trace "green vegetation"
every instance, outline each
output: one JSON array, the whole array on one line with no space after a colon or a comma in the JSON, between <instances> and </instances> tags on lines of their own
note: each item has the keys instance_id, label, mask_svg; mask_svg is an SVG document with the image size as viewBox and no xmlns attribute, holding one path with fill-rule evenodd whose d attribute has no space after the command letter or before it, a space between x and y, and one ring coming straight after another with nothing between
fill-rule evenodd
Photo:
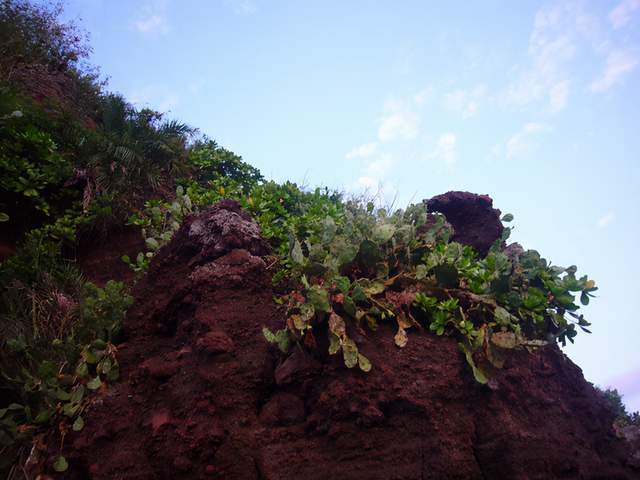
<instances>
[{"instance_id":1,"label":"green vegetation","mask_svg":"<svg viewBox=\"0 0 640 480\"><path fill-rule=\"evenodd\" d=\"M436 214L429 217L423 206L417 205L389 214L383 209L375 210L373 205L347 202L343 216L327 217L303 238L292 232L289 243L288 264L290 278L299 280L287 296L289 316L285 328L275 333L265 330L265 338L283 348L295 341L312 350L316 349L316 335L328 330L330 355L342 352L345 365L350 368L358 366L365 371L371 370L371 364L360 352L350 332L376 330L380 322L393 322L396 330L394 341L402 349L409 341L407 330L427 328L436 335L449 335L456 338L478 382L488 383L487 369L502 367L504 350L520 347L532 348L557 340L563 344L574 339L578 327L587 332L588 322L577 313L576 292L585 306L596 289L594 282L585 276L576 279L576 267L563 268L551 265L534 250L527 251L517 260L509 259L500 249L508 234L498 241L484 259L470 247L449 241L451 231L444 217Z\"/></svg>"},{"instance_id":2,"label":"green vegetation","mask_svg":"<svg viewBox=\"0 0 640 480\"><path fill-rule=\"evenodd\" d=\"M22 0L0 2L0 218L4 229L20 239L18 253L0 264L0 429L0 471L12 478L19 476L19 465L30 449L31 437L40 432L56 435L83 428L82 413L93 393L119 378L115 343L124 316L132 300L125 285L110 280L102 289L85 280L73 262L73 249L81 236L104 232L120 225L143 203L173 184L179 175L190 179L199 167L190 161L189 141L196 132L183 124L165 120L162 114L147 109L137 110L119 96L104 91L94 70L83 62L88 52L83 35L74 25L59 22L60 8L34 5ZM67 462L60 457L54 467L61 471Z\"/></svg>"},{"instance_id":3,"label":"green vegetation","mask_svg":"<svg viewBox=\"0 0 640 480\"><path fill-rule=\"evenodd\" d=\"M18 253L0 265L0 284L2 291L0 298L0 337L4 340L0 346L0 363L4 396L0 411L0 448L3 452L0 468L4 470L24 454L30 438L34 433L54 427L62 433L70 428L77 430L83 421L81 415L89 399L88 392L99 388L103 383L115 381L118 375L116 349L112 342L118 333L126 310L132 301L123 284L111 281L103 288L99 288L85 280L75 266L62 258L58 243L46 239L45 228L31 231Z\"/></svg>"},{"instance_id":4,"label":"green vegetation","mask_svg":"<svg viewBox=\"0 0 640 480\"><path fill-rule=\"evenodd\" d=\"M122 257L138 275L144 273L156 252L170 240L186 216L228 197L236 200L255 217L281 262L273 280L288 311L286 322L276 333L265 328L264 337L286 353L295 343L315 355L340 355L346 367L368 372L374 367L354 339L386 323L393 325L395 345L404 349L413 330L454 337L478 382L488 383L493 369L500 367L509 348L535 348L550 342L573 342L579 328L587 332L588 323L578 311L578 302L585 306L597 289L592 279L576 276L576 267L554 267L532 249L517 259L507 257L500 248L508 233L482 258L470 247L450 241L451 230L442 214L428 214L422 204L391 212L366 202L345 200L341 194L324 189L306 190L295 184L266 181L256 168L195 130L150 109L138 110L119 95L106 92L95 71L84 63L88 50L77 27L59 22L59 10L34 6L24 0L7 0L0 3L0 223L20 237L18 253L0 264L0 451L0 471L15 479L35 433L61 435L84 428L83 412L94 394L118 379L117 339L121 324L132 301L126 285L112 281L100 288L85 280L75 265L71 253L81 237L128 225L140 228L147 248L133 259ZM60 456L52 467L59 472L67 469L66 458ZM321 335L329 339L326 352L319 347Z\"/></svg>"},{"instance_id":5,"label":"green vegetation","mask_svg":"<svg viewBox=\"0 0 640 480\"><path fill-rule=\"evenodd\" d=\"M614 388L601 389L597 387L596 388L611 406L612 411L615 413L615 425L619 427L633 426L640 427L640 412L629 412L623 402L622 395Z\"/></svg>"}]
</instances>

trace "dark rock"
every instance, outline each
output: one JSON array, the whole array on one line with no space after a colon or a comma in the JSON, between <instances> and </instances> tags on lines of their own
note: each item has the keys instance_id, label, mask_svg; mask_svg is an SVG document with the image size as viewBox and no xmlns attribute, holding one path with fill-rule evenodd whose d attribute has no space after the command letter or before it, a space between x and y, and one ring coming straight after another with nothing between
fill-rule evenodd
<instances>
[{"instance_id":1,"label":"dark rock","mask_svg":"<svg viewBox=\"0 0 640 480\"><path fill-rule=\"evenodd\" d=\"M179 370L179 363L172 359L165 356L157 356L147 360L141 365L141 369L151 377L156 379L163 380L172 376Z\"/></svg>"},{"instance_id":2,"label":"dark rock","mask_svg":"<svg viewBox=\"0 0 640 480\"><path fill-rule=\"evenodd\" d=\"M262 237L258 226L248 214L242 210L237 202L230 200L225 200L205 210L197 216L191 218L187 223L187 237L193 249L194 244L199 252L198 259L215 259L235 249L244 249L257 256L264 255L270 250Z\"/></svg>"},{"instance_id":3,"label":"dark rock","mask_svg":"<svg viewBox=\"0 0 640 480\"><path fill-rule=\"evenodd\" d=\"M278 393L267 402L262 409L260 416L260 421L267 425L288 425L297 423L304 420L304 405L301 399L294 395L286 393Z\"/></svg>"},{"instance_id":4,"label":"dark rock","mask_svg":"<svg viewBox=\"0 0 640 480\"><path fill-rule=\"evenodd\" d=\"M508 245L502 252L513 262L518 262L520 258L525 251L523 247L519 243L515 242Z\"/></svg>"},{"instance_id":5,"label":"dark rock","mask_svg":"<svg viewBox=\"0 0 640 480\"><path fill-rule=\"evenodd\" d=\"M320 371L320 365L314 360L300 351L294 351L285 361L276 368L275 373L275 381L277 385L284 385L295 382L299 382Z\"/></svg>"},{"instance_id":6,"label":"dark rock","mask_svg":"<svg viewBox=\"0 0 640 480\"><path fill-rule=\"evenodd\" d=\"M212 354L229 353L234 350L234 344L231 338L224 332L220 330L215 330L206 333L197 340L196 344L198 348L207 353Z\"/></svg>"},{"instance_id":7,"label":"dark rock","mask_svg":"<svg viewBox=\"0 0 640 480\"><path fill-rule=\"evenodd\" d=\"M492 199L486 195L479 195L467 192L451 191L424 201L429 212L438 212L443 214L454 229L453 241L472 246L482 255L486 255L489 249L496 240L500 239L504 228L500 220L500 210L492 208Z\"/></svg>"}]
</instances>

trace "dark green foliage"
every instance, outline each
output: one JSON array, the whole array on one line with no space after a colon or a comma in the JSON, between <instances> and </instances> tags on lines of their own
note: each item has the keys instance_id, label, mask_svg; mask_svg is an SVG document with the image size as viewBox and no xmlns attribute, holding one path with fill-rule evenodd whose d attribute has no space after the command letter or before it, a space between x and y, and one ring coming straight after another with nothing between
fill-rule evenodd
<instances>
[{"instance_id":1,"label":"dark green foliage","mask_svg":"<svg viewBox=\"0 0 640 480\"><path fill-rule=\"evenodd\" d=\"M162 114L148 109L137 110L118 95L110 94L103 97L101 107L102 114L100 127L97 133L93 133L88 136L92 151L87 155L86 166L91 173L91 177L95 182L98 193L107 192L122 195L126 194L131 204L135 204L134 200L157 188L169 178L174 178L188 173L186 144L193 130L186 125L173 121L165 121Z\"/></svg>"},{"instance_id":2,"label":"dark green foliage","mask_svg":"<svg viewBox=\"0 0 640 480\"><path fill-rule=\"evenodd\" d=\"M275 284L290 274L292 264L288 254L293 238L319 238L327 221L338 222L346 210L340 194L317 188L312 191L305 191L292 182L281 184L272 181L253 185L249 192L245 194L245 187L250 186L252 182L242 184L234 177L220 177L216 180L209 180L210 187L204 187L196 182L187 182L187 188L178 187L175 200L171 202L153 200L146 203L145 209L131 216L129 222L142 228L149 250L139 254L135 261L127 257L122 259L136 271L144 271L154 252L171 239L184 216L226 198L236 199L243 207L253 215L261 227L262 233L282 259L281 268L274 278Z\"/></svg>"},{"instance_id":3,"label":"dark green foliage","mask_svg":"<svg viewBox=\"0 0 640 480\"><path fill-rule=\"evenodd\" d=\"M393 321L397 328L394 341L402 349L409 341L407 330L428 327L434 334L455 336L477 381L488 383L490 369L502 367L504 351L515 348L534 348L556 340L564 345L567 340L572 341L577 333L576 327L588 332L589 323L577 312L576 293L580 294L584 305L597 289L594 282L585 276L576 278L576 267L563 268L551 265L532 249L513 261L501 252L499 240L485 257L481 257L470 247L449 241L450 232L442 216L433 215L427 229L427 212L420 206L413 206L390 215L383 209L376 211L370 206L347 202L341 215L320 220L310 231L291 230L286 266L291 279L299 279L287 297L289 315L287 326L291 341L299 342L313 351L316 347L315 335L324 330L329 337L329 354L343 353L344 365L368 370L371 366L366 359L362 359L352 338L354 331L366 336L366 328L375 329L380 322Z\"/></svg>"},{"instance_id":4,"label":"dark green foliage","mask_svg":"<svg viewBox=\"0 0 640 480\"><path fill-rule=\"evenodd\" d=\"M145 272L149 265L150 260L161 247L169 242L180 226L184 218L192 212L192 203L189 195L185 194L182 186L177 186L175 200L171 202L152 200L145 202L145 209L129 217L129 224L139 226L141 230L147 248L146 252L139 252L135 260L131 260L128 255L123 255L122 260L130 266L136 273L141 274Z\"/></svg>"},{"instance_id":5,"label":"dark green foliage","mask_svg":"<svg viewBox=\"0 0 640 480\"><path fill-rule=\"evenodd\" d=\"M246 194L263 180L263 177L258 169L242 161L242 157L220 146L216 142L205 137L195 142L189 149L189 161L195 168L194 176L196 181L204 186L216 187L216 182L222 180L234 182L241 191Z\"/></svg>"},{"instance_id":6,"label":"dark green foliage","mask_svg":"<svg viewBox=\"0 0 640 480\"><path fill-rule=\"evenodd\" d=\"M614 388L601 389L596 386L596 390L606 399L615 415L615 424L620 427L632 425L640 427L640 412L629 412L623 402L622 395Z\"/></svg>"},{"instance_id":7,"label":"dark green foliage","mask_svg":"<svg viewBox=\"0 0 640 480\"><path fill-rule=\"evenodd\" d=\"M0 5L0 79L4 81L10 80L13 73L22 65L39 66L48 71L63 71L77 67L81 59L88 55L89 49L85 43L83 34L71 23L62 23L59 19L62 11L61 4L50 6L39 5L25 0L1 0Z\"/></svg>"},{"instance_id":8,"label":"dark green foliage","mask_svg":"<svg viewBox=\"0 0 640 480\"><path fill-rule=\"evenodd\" d=\"M21 260L15 256L10 266L1 265L0 280L2 287L0 314L0 355L1 373L0 386L6 395L0 405L0 449L7 453L3 458L12 461L26 442L36 433L55 425L61 430L70 427L76 430L81 429L84 423L80 415L87 404L90 391L99 388L103 382L114 382L118 377L117 350L111 342L119 330L127 308L131 305L132 300L121 283L110 281L103 289L85 281L74 267L55 258L32 267L30 278L21 278L13 267ZM1 464L0 469L8 468L7 464Z\"/></svg>"},{"instance_id":9,"label":"dark green foliage","mask_svg":"<svg viewBox=\"0 0 640 480\"><path fill-rule=\"evenodd\" d=\"M40 127L37 111L30 102L19 97L0 87L0 195L1 209L8 211L17 218L34 220L48 216L52 213L52 205L66 196L60 192L63 183L71 174L73 169L69 162L59 153L58 147L51 134Z\"/></svg>"},{"instance_id":10,"label":"dark green foliage","mask_svg":"<svg viewBox=\"0 0 640 480\"><path fill-rule=\"evenodd\" d=\"M0 119L0 188L21 196L23 203L30 202L39 210L48 215L50 211L50 206L44 194L46 188L57 187L71 174L70 165L57 153L55 144L50 135L29 124L19 125L23 113L16 111L7 119Z\"/></svg>"}]
</instances>

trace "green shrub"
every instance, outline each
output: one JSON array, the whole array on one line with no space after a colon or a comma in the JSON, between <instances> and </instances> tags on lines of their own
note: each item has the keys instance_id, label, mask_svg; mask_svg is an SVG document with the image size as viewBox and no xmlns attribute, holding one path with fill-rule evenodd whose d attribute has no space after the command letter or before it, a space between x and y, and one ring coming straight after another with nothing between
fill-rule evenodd
<instances>
[{"instance_id":1,"label":"green shrub","mask_svg":"<svg viewBox=\"0 0 640 480\"><path fill-rule=\"evenodd\" d=\"M163 114L147 109L137 110L119 95L109 94L101 98L101 121L98 131L87 133L87 154L83 166L89 170L91 179L95 182L97 193L105 192L127 197L128 208L163 184L188 173L189 168L186 144L193 130L187 126L175 121L164 121Z\"/></svg>"},{"instance_id":2,"label":"green shrub","mask_svg":"<svg viewBox=\"0 0 640 480\"><path fill-rule=\"evenodd\" d=\"M145 209L129 217L129 224L140 227L148 251L138 253L137 258L133 262L128 255L123 255L122 260L127 264L138 274L144 273L148 268L150 260L161 247L170 241L179 228L185 216L192 212L192 203L189 195L185 194L182 186L177 186L175 201L171 203L159 200L150 200L145 203Z\"/></svg>"},{"instance_id":3,"label":"green shrub","mask_svg":"<svg viewBox=\"0 0 640 480\"><path fill-rule=\"evenodd\" d=\"M7 198L7 194L13 194L16 203L22 208L29 204L46 215L50 214L51 207L50 202L54 190L59 189L72 172L72 166L58 152L57 147L50 134L40 129L20 110L16 110L11 113L0 117L0 190L4 192L3 197Z\"/></svg>"},{"instance_id":4,"label":"green shrub","mask_svg":"<svg viewBox=\"0 0 640 480\"><path fill-rule=\"evenodd\" d=\"M61 5L41 5L23 0L3 0L0 4L0 80L5 81L11 80L11 75L22 65L38 66L47 71L63 71L79 67L79 62L88 54L90 49L86 46L84 36L74 24L60 21L62 10Z\"/></svg>"},{"instance_id":5,"label":"green shrub","mask_svg":"<svg viewBox=\"0 0 640 480\"><path fill-rule=\"evenodd\" d=\"M596 386L596 390L606 399L615 415L615 425L622 427L632 425L640 427L640 412L629 412L624 404L622 395L614 388L610 388L602 389Z\"/></svg>"},{"instance_id":6,"label":"green shrub","mask_svg":"<svg viewBox=\"0 0 640 480\"><path fill-rule=\"evenodd\" d=\"M121 283L110 281L103 289L86 282L74 267L67 265L60 265L55 269L38 272L36 281L28 284L14 278L3 287L0 321L0 354L3 389L6 393L0 406L0 448L4 452L0 470L7 469L27 446L35 433L45 431L55 425L60 432L66 429L80 430L84 424L81 414L89 402L89 394L108 382L116 381L119 374L117 350L112 341L119 330L126 311L133 301Z\"/></svg>"},{"instance_id":7,"label":"green shrub","mask_svg":"<svg viewBox=\"0 0 640 480\"><path fill-rule=\"evenodd\" d=\"M420 204L390 215L384 210L349 202L338 222L332 217L325 217L316 230L295 231L288 244L288 266L290 279L299 279L293 291L284 297L288 302L288 318L284 329L276 333L265 331L266 339L284 346L283 332L287 332L289 340L315 350L315 335L326 330L330 341L328 354L342 352L345 365L350 368L358 365L367 372L372 366L362 355L352 337L354 331L364 332L365 327L375 330L380 322L391 321L396 325L395 344L402 349L409 342L407 330L428 328L435 334L455 337L478 382L487 383L490 369L502 367L504 351L515 348L535 348L551 341L572 342L579 328L587 332L588 322L577 312L576 293L580 294L581 304L586 305L597 289L594 282L585 276L576 279L576 267L563 268L551 265L531 249L516 260L509 259L499 248L509 231L493 247L485 257L480 257L472 248L450 241L451 232L442 215L434 215L427 223L427 212Z\"/></svg>"},{"instance_id":8,"label":"green shrub","mask_svg":"<svg viewBox=\"0 0 640 480\"><path fill-rule=\"evenodd\" d=\"M209 182L223 179L236 183L243 193L247 194L257 185L263 181L263 177L258 169L244 162L241 157L230 151L222 147L218 146L216 142L205 137L193 143L189 150L189 161L195 168L194 178L199 184L207 186L212 186Z\"/></svg>"}]
</instances>

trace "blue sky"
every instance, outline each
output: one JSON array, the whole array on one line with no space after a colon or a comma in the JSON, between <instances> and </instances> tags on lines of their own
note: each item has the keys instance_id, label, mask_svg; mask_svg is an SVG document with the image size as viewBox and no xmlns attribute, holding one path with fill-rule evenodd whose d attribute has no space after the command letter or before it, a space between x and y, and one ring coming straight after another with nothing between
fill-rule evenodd
<instances>
[{"instance_id":1,"label":"blue sky","mask_svg":"<svg viewBox=\"0 0 640 480\"><path fill-rule=\"evenodd\" d=\"M109 86L139 105L157 108L196 127L262 170L269 179L288 179L311 186L328 186L355 193L365 190L399 206L454 189L491 194L498 209L515 214L514 239L562 266L575 264L599 283L599 296L584 312L593 323L593 335L581 334L566 352L582 367L588 381L618 387L630 408L640 409L640 363L637 309L640 229L640 113L640 0L540 2L524 1L427 2L291 1L67 0L66 17L78 19L91 34L92 60L109 79Z\"/></svg>"}]
</instances>

